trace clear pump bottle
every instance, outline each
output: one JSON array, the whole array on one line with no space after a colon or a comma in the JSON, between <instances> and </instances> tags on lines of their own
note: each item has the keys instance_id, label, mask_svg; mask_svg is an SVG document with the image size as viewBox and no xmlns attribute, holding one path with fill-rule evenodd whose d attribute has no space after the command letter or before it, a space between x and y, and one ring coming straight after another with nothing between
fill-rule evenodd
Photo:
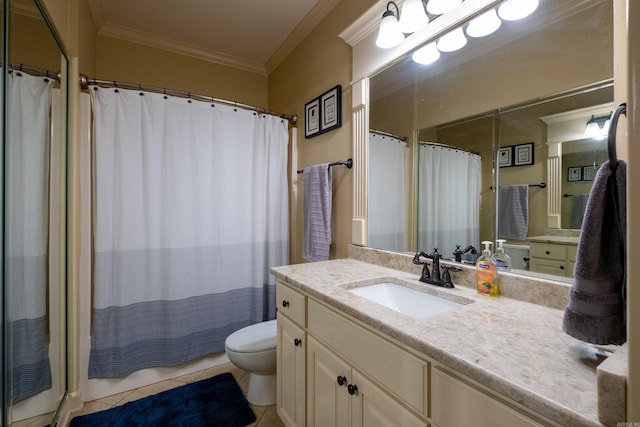
<instances>
[{"instance_id":1,"label":"clear pump bottle","mask_svg":"<svg viewBox=\"0 0 640 427\"><path fill-rule=\"evenodd\" d=\"M511 259L505 252L503 245L507 240L501 239L496 240L497 245L496 252L494 256L496 262L496 266L499 271L511 271L512 265Z\"/></svg>"}]
</instances>

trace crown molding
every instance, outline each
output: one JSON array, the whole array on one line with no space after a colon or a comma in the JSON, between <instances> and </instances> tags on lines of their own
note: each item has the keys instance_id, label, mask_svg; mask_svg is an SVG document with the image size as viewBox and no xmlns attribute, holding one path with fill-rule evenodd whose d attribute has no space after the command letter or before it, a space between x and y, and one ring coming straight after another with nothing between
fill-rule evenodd
<instances>
[{"instance_id":1,"label":"crown molding","mask_svg":"<svg viewBox=\"0 0 640 427\"><path fill-rule=\"evenodd\" d=\"M342 0L319 0L309 13L296 27L287 38L267 61L265 65L266 71L270 73L300 44L305 37L309 35L312 31L330 12Z\"/></svg>"},{"instance_id":2,"label":"crown molding","mask_svg":"<svg viewBox=\"0 0 640 427\"><path fill-rule=\"evenodd\" d=\"M112 24L103 24L96 33L101 36L114 38L138 44L175 53L242 70L262 75L266 75L266 69L262 64L240 58L220 52L210 50L197 46L180 42L159 36Z\"/></svg>"}]
</instances>

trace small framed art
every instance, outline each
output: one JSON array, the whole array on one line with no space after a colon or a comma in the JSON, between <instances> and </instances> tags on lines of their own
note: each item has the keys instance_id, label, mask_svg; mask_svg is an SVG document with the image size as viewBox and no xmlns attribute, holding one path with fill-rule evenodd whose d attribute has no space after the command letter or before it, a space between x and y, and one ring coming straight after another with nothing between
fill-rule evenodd
<instances>
[{"instance_id":1,"label":"small framed art","mask_svg":"<svg viewBox=\"0 0 640 427\"><path fill-rule=\"evenodd\" d=\"M514 146L513 164L514 166L533 165L534 161L534 143L527 143Z\"/></svg>"},{"instance_id":2,"label":"small framed art","mask_svg":"<svg viewBox=\"0 0 640 427\"><path fill-rule=\"evenodd\" d=\"M569 167L568 170L567 180L570 182L579 181L582 179L582 168L580 167Z\"/></svg>"},{"instance_id":3,"label":"small framed art","mask_svg":"<svg viewBox=\"0 0 640 427\"><path fill-rule=\"evenodd\" d=\"M595 166L591 165L592 166L583 166L582 169L582 180L587 181L593 181L595 178L597 170Z\"/></svg>"},{"instance_id":4,"label":"small framed art","mask_svg":"<svg viewBox=\"0 0 640 427\"><path fill-rule=\"evenodd\" d=\"M501 167L508 167L512 166L512 147L506 147L498 149L498 166Z\"/></svg>"},{"instance_id":5,"label":"small framed art","mask_svg":"<svg viewBox=\"0 0 640 427\"><path fill-rule=\"evenodd\" d=\"M305 104L305 138L310 138L319 134L320 134L320 100L321 99L317 98Z\"/></svg>"},{"instance_id":6,"label":"small framed art","mask_svg":"<svg viewBox=\"0 0 640 427\"><path fill-rule=\"evenodd\" d=\"M341 127L341 85L337 85L320 96L320 103L321 113L320 132L324 132Z\"/></svg>"}]
</instances>

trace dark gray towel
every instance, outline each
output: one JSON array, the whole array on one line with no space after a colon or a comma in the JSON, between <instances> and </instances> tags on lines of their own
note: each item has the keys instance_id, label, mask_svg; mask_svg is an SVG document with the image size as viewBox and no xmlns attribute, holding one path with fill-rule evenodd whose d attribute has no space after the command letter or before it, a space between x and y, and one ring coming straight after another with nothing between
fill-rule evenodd
<instances>
[{"instance_id":1,"label":"dark gray towel","mask_svg":"<svg viewBox=\"0 0 640 427\"><path fill-rule=\"evenodd\" d=\"M581 229L587 202L588 198L588 194L577 194L573 196L572 204L571 223L571 229Z\"/></svg>"},{"instance_id":2,"label":"dark gray towel","mask_svg":"<svg viewBox=\"0 0 640 427\"><path fill-rule=\"evenodd\" d=\"M330 246L332 242L331 231L332 189L332 174L328 162L307 167L303 171L303 257L309 261L323 261L329 259Z\"/></svg>"},{"instance_id":3,"label":"dark gray towel","mask_svg":"<svg viewBox=\"0 0 640 427\"><path fill-rule=\"evenodd\" d=\"M626 340L625 309L625 296L626 276L625 272L626 214L626 164L621 160L614 172L607 161L601 167L596 176L588 199L579 242L574 272L575 280L570 292L570 301L564 312L563 329L566 333L583 341L595 344L623 344Z\"/></svg>"}]
</instances>

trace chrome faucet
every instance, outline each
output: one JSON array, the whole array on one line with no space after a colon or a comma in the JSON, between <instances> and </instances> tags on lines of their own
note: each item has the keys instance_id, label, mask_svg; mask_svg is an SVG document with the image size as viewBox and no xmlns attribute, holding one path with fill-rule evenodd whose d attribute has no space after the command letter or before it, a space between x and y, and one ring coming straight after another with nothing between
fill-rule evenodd
<instances>
[{"instance_id":1,"label":"chrome faucet","mask_svg":"<svg viewBox=\"0 0 640 427\"><path fill-rule=\"evenodd\" d=\"M439 253L437 248L434 248L434 251L430 254L420 251L416 253L413 259L413 264L423 266L421 276L419 280L425 283L447 288L454 288L450 275L450 271L461 271L461 269L453 266L443 266L444 271L441 277L440 264L440 260L443 255ZM429 266L427 261L420 261L420 257L431 259L431 274L429 271Z\"/></svg>"}]
</instances>

